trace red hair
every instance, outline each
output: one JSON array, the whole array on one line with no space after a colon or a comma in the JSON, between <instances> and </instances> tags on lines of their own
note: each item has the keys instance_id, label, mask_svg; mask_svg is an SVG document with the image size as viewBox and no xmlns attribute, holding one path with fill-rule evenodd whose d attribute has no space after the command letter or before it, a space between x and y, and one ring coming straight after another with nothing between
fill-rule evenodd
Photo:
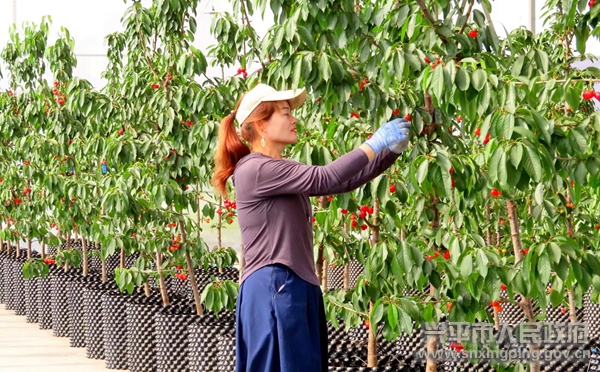
<instances>
[{"instance_id":1,"label":"red hair","mask_svg":"<svg viewBox=\"0 0 600 372\"><path fill-rule=\"evenodd\" d=\"M238 162L245 156L251 153L250 147L243 142L235 128L235 120L233 115L227 115L221 122L219 129L217 147L215 153L213 175L211 183L215 188L218 193L224 197L228 197L227 182L229 178L233 173ZM242 138L249 143L253 143L258 131L255 124L269 120L277 108L276 102L261 102L241 126L240 130ZM236 105L235 115L243 97L243 95Z\"/></svg>"}]
</instances>

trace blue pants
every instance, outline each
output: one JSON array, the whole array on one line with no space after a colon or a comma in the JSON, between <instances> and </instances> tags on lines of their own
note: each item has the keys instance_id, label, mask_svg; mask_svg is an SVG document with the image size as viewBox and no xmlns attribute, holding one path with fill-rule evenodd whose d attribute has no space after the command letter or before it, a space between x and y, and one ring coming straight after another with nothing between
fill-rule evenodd
<instances>
[{"instance_id":1,"label":"blue pants","mask_svg":"<svg viewBox=\"0 0 600 372\"><path fill-rule=\"evenodd\" d=\"M252 274L242 283L239 292L236 315L236 372L327 372L328 352L327 328L321 288L303 280L286 266L276 264L263 267Z\"/></svg>"}]
</instances>

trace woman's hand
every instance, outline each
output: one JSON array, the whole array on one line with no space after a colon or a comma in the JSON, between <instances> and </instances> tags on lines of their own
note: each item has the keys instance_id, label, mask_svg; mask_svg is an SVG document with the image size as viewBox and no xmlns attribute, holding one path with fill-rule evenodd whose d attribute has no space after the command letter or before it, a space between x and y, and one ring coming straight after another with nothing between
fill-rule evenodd
<instances>
[{"instance_id":1,"label":"woman's hand","mask_svg":"<svg viewBox=\"0 0 600 372\"><path fill-rule=\"evenodd\" d=\"M373 134L371 138L363 143L370 147L376 154L380 152L387 147L392 151L398 154L407 148L411 123L402 118L397 118L383 125Z\"/></svg>"}]
</instances>

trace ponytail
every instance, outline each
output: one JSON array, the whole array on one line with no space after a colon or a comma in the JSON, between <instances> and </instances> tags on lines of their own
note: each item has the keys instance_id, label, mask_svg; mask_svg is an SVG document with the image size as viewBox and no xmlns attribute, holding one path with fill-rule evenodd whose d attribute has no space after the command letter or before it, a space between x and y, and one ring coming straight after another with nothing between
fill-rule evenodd
<instances>
[{"instance_id":1,"label":"ponytail","mask_svg":"<svg viewBox=\"0 0 600 372\"><path fill-rule=\"evenodd\" d=\"M222 119L219 129L217 146L214 159L215 166L213 171L212 184L220 195L224 197L228 196L227 185L227 181L233 173L236 166L240 159L247 155L251 152L248 146L242 142L236 131L234 113L233 113Z\"/></svg>"},{"instance_id":2,"label":"ponytail","mask_svg":"<svg viewBox=\"0 0 600 372\"><path fill-rule=\"evenodd\" d=\"M213 172L211 183L219 194L224 197L228 197L227 186L227 181L233 173L238 162L245 156L251 153L250 149L240 138L235 127L235 114L244 96L241 97L236 106L236 110L222 120L219 129L217 146L214 159L215 166ZM254 124L269 120L277 108L276 103L271 101L260 103L251 113L240 128L241 136L244 140L251 144L255 141L257 134Z\"/></svg>"}]
</instances>

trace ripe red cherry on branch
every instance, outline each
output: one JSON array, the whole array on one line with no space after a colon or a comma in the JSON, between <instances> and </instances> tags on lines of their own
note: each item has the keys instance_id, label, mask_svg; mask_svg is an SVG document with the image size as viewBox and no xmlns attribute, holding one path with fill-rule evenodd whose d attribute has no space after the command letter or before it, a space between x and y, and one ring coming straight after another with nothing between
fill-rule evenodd
<instances>
[{"instance_id":1,"label":"ripe red cherry on branch","mask_svg":"<svg viewBox=\"0 0 600 372\"><path fill-rule=\"evenodd\" d=\"M478 31L476 30L473 30L469 31L469 37L474 38L476 38L478 35Z\"/></svg>"},{"instance_id":2,"label":"ripe red cherry on branch","mask_svg":"<svg viewBox=\"0 0 600 372\"><path fill-rule=\"evenodd\" d=\"M412 118L411 114L407 114L405 117L405 120L410 121L412 120Z\"/></svg>"},{"instance_id":3,"label":"ripe red cherry on branch","mask_svg":"<svg viewBox=\"0 0 600 372\"><path fill-rule=\"evenodd\" d=\"M500 289L503 290L503 291L507 289L507 286L505 284L501 284Z\"/></svg>"},{"instance_id":4,"label":"ripe red cherry on branch","mask_svg":"<svg viewBox=\"0 0 600 372\"><path fill-rule=\"evenodd\" d=\"M595 98L598 100L600 100L600 91L596 91L595 94Z\"/></svg>"},{"instance_id":5,"label":"ripe red cherry on branch","mask_svg":"<svg viewBox=\"0 0 600 372\"><path fill-rule=\"evenodd\" d=\"M595 229L598 230L600 230L600 225L595 225ZM0 181L1 183L1 178Z\"/></svg>"},{"instance_id":6,"label":"ripe red cherry on branch","mask_svg":"<svg viewBox=\"0 0 600 372\"><path fill-rule=\"evenodd\" d=\"M582 95L583 99L588 100L592 99L595 95L595 92L593 90L589 90L588 89L584 90Z\"/></svg>"},{"instance_id":7,"label":"ripe red cherry on branch","mask_svg":"<svg viewBox=\"0 0 600 372\"><path fill-rule=\"evenodd\" d=\"M368 227L368 225L364 224L362 226L361 224L361 228L360 226L361 230L365 231L363 230L366 230Z\"/></svg>"},{"instance_id":8,"label":"ripe red cherry on branch","mask_svg":"<svg viewBox=\"0 0 600 372\"><path fill-rule=\"evenodd\" d=\"M396 185L394 184L390 186L390 193L395 193L396 191Z\"/></svg>"},{"instance_id":9,"label":"ripe red cherry on branch","mask_svg":"<svg viewBox=\"0 0 600 372\"><path fill-rule=\"evenodd\" d=\"M124 132L122 129L118 131L119 136L121 136L125 133Z\"/></svg>"},{"instance_id":10,"label":"ripe red cherry on branch","mask_svg":"<svg viewBox=\"0 0 600 372\"><path fill-rule=\"evenodd\" d=\"M344 215L348 214L348 210L346 209L341 209L341 214Z\"/></svg>"},{"instance_id":11,"label":"ripe red cherry on branch","mask_svg":"<svg viewBox=\"0 0 600 372\"><path fill-rule=\"evenodd\" d=\"M353 228L357 228L357 221L355 220L354 219L351 223L351 227Z\"/></svg>"},{"instance_id":12,"label":"ripe red cherry on branch","mask_svg":"<svg viewBox=\"0 0 600 372\"><path fill-rule=\"evenodd\" d=\"M590 0L588 3L589 7L593 7L595 3L595 0Z\"/></svg>"},{"instance_id":13,"label":"ripe red cherry on branch","mask_svg":"<svg viewBox=\"0 0 600 372\"><path fill-rule=\"evenodd\" d=\"M428 57L425 57L424 59L425 63L430 64L431 62Z\"/></svg>"},{"instance_id":14,"label":"ripe red cherry on branch","mask_svg":"<svg viewBox=\"0 0 600 372\"><path fill-rule=\"evenodd\" d=\"M393 115L399 115L400 114L400 110L399 109L395 109L393 112Z\"/></svg>"},{"instance_id":15,"label":"ripe red cherry on branch","mask_svg":"<svg viewBox=\"0 0 600 372\"><path fill-rule=\"evenodd\" d=\"M489 132L486 135L485 140L484 138L483 144L486 145L489 141L491 136Z\"/></svg>"},{"instance_id":16,"label":"ripe red cherry on branch","mask_svg":"<svg viewBox=\"0 0 600 372\"><path fill-rule=\"evenodd\" d=\"M481 133L481 129L480 128L476 128L475 132L475 136L480 136Z\"/></svg>"},{"instance_id":17,"label":"ripe red cherry on branch","mask_svg":"<svg viewBox=\"0 0 600 372\"><path fill-rule=\"evenodd\" d=\"M494 197L499 197L501 195L500 191L494 188L494 189L491 190L491 196Z\"/></svg>"}]
</instances>

